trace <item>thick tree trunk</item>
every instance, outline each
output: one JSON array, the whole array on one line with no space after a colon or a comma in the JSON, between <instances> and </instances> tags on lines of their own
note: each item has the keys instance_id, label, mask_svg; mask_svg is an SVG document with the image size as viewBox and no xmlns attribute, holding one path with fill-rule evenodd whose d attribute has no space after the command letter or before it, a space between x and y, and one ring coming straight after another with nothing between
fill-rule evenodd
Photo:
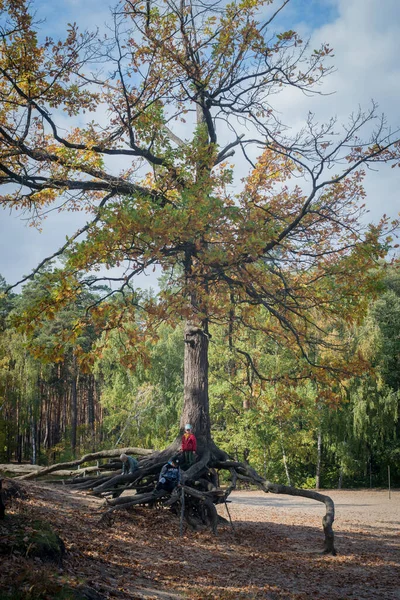
<instances>
[{"instance_id":1,"label":"thick tree trunk","mask_svg":"<svg viewBox=\"0 0 400 600\"><path fill-rule=\"evenodd\" d=\"M190 423L198 442L198 452L201 456L211 443L208 388L208 350L209 336L199 327L188 321L185 328L184 382L184 405L181 418L181 430L183 431L185 424Z\"/></svg>"}]
</instances>

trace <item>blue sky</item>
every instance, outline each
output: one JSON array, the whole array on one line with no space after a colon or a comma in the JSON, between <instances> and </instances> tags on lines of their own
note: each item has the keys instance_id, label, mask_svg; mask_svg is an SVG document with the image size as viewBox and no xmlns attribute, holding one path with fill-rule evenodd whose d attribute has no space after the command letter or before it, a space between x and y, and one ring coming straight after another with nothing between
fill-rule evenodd
<instances>
[{"instance_id":1,"label":"blue sky","mask_svg":"<svg viewBox=\"0 0 400 600\"><path fill-rule=\"evenodd\" d=\"M308 28L314 30L326 24L334 21L339 15L339 10L338 3L334 0L291 0L282 12L276 22L277 26L281 24L285 27L289 27L296 30L300 25L304 28Z\"/></svg>"},{"instance_id":2,"label":"blue sky","mask_svg":"<svg viewBox=\"0 0 400 600\"><path fill-rule=\"evenodd\" d=\"M360 105L366 108L373 97L394 128L400 125L399 105L400 91L400 0L291 0L280 15L275 28L298 30L304 38L310 37L312 49L316 47L323 41L334 47L336 72L326 81L324 91L336 93L328 99L300 97L289 92L279 97L277 107L294 128L301 126L309 110L314 111L323 121L336 114L339 121L345 121L349 113ZM42 234L28 226L19 214L0 209L0 273L12 284L31 271L40 260L56 251L63 243L66 235L71 235L78 225L82 225L83 214L53 212L44 223ZM37 19L47 19L40 27L44 35L60 36L67 23L76 21L82 30L99 25L102 29L109 16L109 7L112 3L108 0L34 0L32 4L37 8ZM377 172L370 172L366 181L367 201L371 221L377 221L382 214L386 213L394 217L400 212L400 170L383 167ZM155 284L152 276L140 285Z\"/></svg>"}]
</instances>

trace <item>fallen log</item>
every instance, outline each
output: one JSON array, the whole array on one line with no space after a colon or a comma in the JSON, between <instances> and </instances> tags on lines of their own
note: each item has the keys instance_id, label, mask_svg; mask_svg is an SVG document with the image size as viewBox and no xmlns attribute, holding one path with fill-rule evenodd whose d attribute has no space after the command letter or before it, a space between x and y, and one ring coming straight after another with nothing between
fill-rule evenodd
<instances>
[{"instance_id":1,"label":"fallen log","mask_svg":"<svg viewBox=\"0 0 400 600\"><path fill-rule=\"evenodd\" d=\"M23 475L33 473L40 473L41 475L44 468L38 465L24 464L0 464L0 473L6 473ZM85 467L81 469L62 469L52 472L51 475L57 476L72 477L76 476L80 477L85 475L85 473L95 473L99 471L101 467L94 466L89 467ZM113 471L109 471L107 475L113 475Z\"/></svg>"},{"instance_id":2,"label":"fallen log","mask_svg":"<svg viewBox=\"0 0 400 600\"><path fill-rule=\"evenodd\" d=\"M43 469L39 465L35 465L20 463L17 464L11 463L7 464L0 464L0 473L22 474L35 472Z\"/></svg>"},{"instance_id":3,"label":"fallen log","mask_svg":"<svg viewBox=\"0 0 400 600\"><path fill-rule=\"evenodd\" d=\"M153 450L149 449L135 448L124 448L108 450L88 454L79 459L62 463L58 463L48 467L44 467L40 469L19 477L19 479L34 479L61 469L66 469L88 462L111 457L117 457L121 454L128 454L126 455L134 454L140 456L147 456L153 453Z\"/></svg>"},{"instance_id":4,"label":"fallen log","mask_svg":"<svg viewBox=\"0 0 400 600\"><path fill-rule=\"evenodd\" d=\"M72 477L78 481L78 482L82 480L86 477L85 473L95 473L99 472L105 477L110 477L114 475L114 471L99 471L99 467L89 467L87 468L78 470L74 469L68 470L70 469L63 469L50 473L51 476L68 477ZM89 477L93 480L93 475Z\"/></svg>"}]
</instances>

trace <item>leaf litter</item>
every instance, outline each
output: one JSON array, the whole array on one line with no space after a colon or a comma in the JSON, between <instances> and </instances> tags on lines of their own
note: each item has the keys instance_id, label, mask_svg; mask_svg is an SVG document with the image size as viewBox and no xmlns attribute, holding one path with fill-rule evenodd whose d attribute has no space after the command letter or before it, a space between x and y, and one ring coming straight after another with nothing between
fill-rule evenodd
<instances>
[{"instance_id":1,"label":"leaf litter","mask_svg":"<svg viewBox=\"0 0 400 600\"><path fill-rule=\"evenodd\" d=\"M72 493L64 488L25 482L28 499L13 503L7 514L22 514L27 523L40 519L47 521L64 542L66 551L61 567L14 553L1 557L0 590L8 590L17 581L27 600L62 598L64 588L76 590L76 599L177 600L181 598L192 600L305 600L311 598L317 600L400 600L399 520L400 491L393 492L389 503L386 492L352 491L335 491L331 493L336 505L335 533L338 555L334 557L321 555L323 539L320 514L306 507L272 506L267 502L257 505L232 502L229 507L235 530L228 524L220 525L216 538L207 530L195 532L186 529L183 538L179 537L179 518L166 509L150 510L140 507L114 513L110 525L98 524L105 505L102 500L88 495ZM245 499L261 498L260 492L240 492ZM221 516L228 517L224 506L219 506ZM10 598L0 591L0 599Z\"/></svg>"}]
</instances>

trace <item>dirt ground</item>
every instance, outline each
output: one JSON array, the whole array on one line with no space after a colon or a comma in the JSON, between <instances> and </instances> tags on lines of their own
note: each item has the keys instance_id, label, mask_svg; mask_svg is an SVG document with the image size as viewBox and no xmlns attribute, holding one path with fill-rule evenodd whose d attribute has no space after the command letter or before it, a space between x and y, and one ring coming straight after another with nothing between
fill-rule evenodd
<instances>
[{"instance_id":1,"label":"dirt ground","mask_svg":"<svg viewBox=\"0 0 400 600\"><path fill-rule=\"evenodd\" d=\"M276 551L280 553L284 545L287 553L284 568L287 574L286 583L280 588L281 598L327 598L343 599L351 598L359 600L383 598L387 599L400 598L400 491L391 492L390 500L388 491L374 490L324 490L324 494L329 495L335 502L335 545L339 555L335 557L321 557L312 553L321 547L321 521L324 514L324 505L307 499L284 496L263 495L258 492L235 492L231 511L235 519L240 521L240 528L253 528L255 523L262 523L262 527L269 531L269 538L276 535L278 544L284 542ZM275 582L280 585L282 573L271 574ZM286 586L287 597L282 591ZM306 554L305 559L300 556Z\"/></svg>"},{"instance_id":2,"label":"dirt ground","mask_svg":"<svg viewBox=\"0 0 400 600\"><path fill-rule=\"evenodd\" d=\"M64 541L67 550L62 566L49 565L23 556L1 557L0 584L0 597L11 581L19 577L20 589L28 589L26 599L47 578L75 586L83 584L99 598L117 598L129 600L178 600L247 600L254 599L277 600L345 600L400 599L400 491L392 491L390 500L387 491L324 491L335 500L336 511L335 530L338 556L322 556L323 536L321 522L325 505L310 500L250 492L235 492L229 507L234 529L229 525L220 526L217 538L208 532L185 532L184 538L179 538L179 520L164 509L149 511L142 508L116 512L111 525L99 525L99 518L104 510L102 502L96 498L71 493L62 487L52 488L24 482L30 498L10 510L48 520ZM218 508L222 516L228 517L225 506ZM44 594L46 600L58 597Z\"/></svg>"}]
</instances>

